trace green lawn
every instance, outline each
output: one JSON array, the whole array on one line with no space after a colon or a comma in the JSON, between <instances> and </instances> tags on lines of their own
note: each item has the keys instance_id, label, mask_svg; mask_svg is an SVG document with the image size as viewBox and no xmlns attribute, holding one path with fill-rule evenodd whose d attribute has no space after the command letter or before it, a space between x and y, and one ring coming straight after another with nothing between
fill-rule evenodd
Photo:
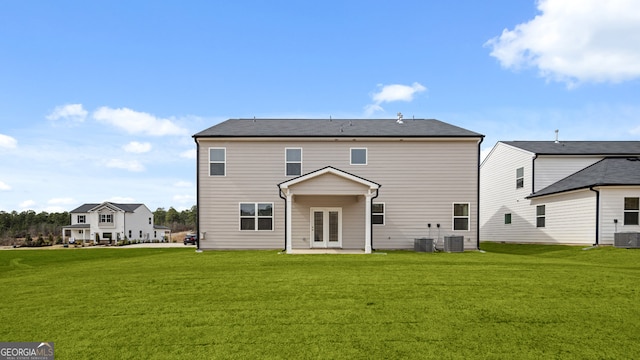
<instances>
[{"instance_id":1,"label":"green lawn","mask_svg":"<svg viewBox=\"0 0 640 360\"><path fill-rule=\"evenodd\" d=\"M196 252L192 249L81 249L0 251L0 341L54 341L56 359L224 358L337 359L393 359L416 358L453 359L625 359L640 358L640 251L609 248L583 250L579 247L483 244L485 252L435 253L392 252L368 255L280 255L276 251Z\"/></svg>"}]
</instances>

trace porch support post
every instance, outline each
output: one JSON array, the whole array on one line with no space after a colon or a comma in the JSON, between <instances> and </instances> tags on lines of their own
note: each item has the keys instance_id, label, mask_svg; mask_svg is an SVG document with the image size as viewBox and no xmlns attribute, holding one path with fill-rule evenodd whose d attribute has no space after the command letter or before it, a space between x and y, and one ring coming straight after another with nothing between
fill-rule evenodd
<instances>
[{"instance_id":1,"label":"porch support post","mask_svg":"<svg viewBox=\"0 0 640 360\"><path fill-rule=\"evenodd\" d=\"M291 255L292 251L292 199L293 195L288 188L286 191L286 230L286 253Z\"/></svg>"},{"instance_id":2,"label":"porch support post","mask_svg":"<svg viewBox=\"0 0 640 360\"><path fill-rule=\"evenodd\" d=\"M371 205L371 201L373 194L370 189L369 192L365 195L366 199L365 204L365 253L369 255L372 251L371 240L372 236L371 229L371 218L372 212Z\"/></svg>"}]
</instances>

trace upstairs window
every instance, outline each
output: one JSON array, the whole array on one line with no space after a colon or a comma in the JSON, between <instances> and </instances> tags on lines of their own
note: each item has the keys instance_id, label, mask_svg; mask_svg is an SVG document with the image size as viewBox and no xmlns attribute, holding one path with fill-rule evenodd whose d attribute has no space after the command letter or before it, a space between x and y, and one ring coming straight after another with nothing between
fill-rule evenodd
<instances>
[{"instance_id":1,"label":"upstairs window","mask_svg":"<svg viewBox=\"0 0 640 360\"><path fill-rule=\"evenodd\" d=\"M453 203L453 230L469 230L469 203Z\"/></svg>"},{"instance_id":2,"label":"upstairs window","mask_svg":"<svg viewBox=\"0 0 640 360\"><path fill-rule=\"evenodd\" d=\"M82 224L86 223L86 215L78 215L77 218L77 222L78 224Z\"/></svg>"},{"instance_id":3,"label":"upstairs window","mask_svg":"<svg viewBox=\"0 0 640 360\"><path fill-rule=\"evenodd\" d=\"M152 223L152 219L150 216L148 219L149 224L151 225Z\"/></svg>"},{"instance_id":4,"label":"upstairs window","mask_svg":"<svg viewBox=\"0 0 640 360\"><path fill-rule=\"evenodd\" d=\"M100 214L100 217L99 222L102 223L113 223L113 215L111 214Z\"/></svg>"},{"instance_id":5,"label":"upstairs window","mask_svg":"<svg viewBox=\"0 0 640 360\"><path fill-rule=\"evenodd\" d=\"M226 176L226 148L209 148L209 158L210 176Z\"/></svg>"},{"instance_id":6,"label":"upstairs window","mask_svg":"<svg viewBox=\"0 0 640 360\"><path fill-rule=\"evenodd\" d=\"M298 176L302 174L302 148L286 148L285 150L286 176Z\"/></svg>"},{"instance_id":7,"label":"upstairs window","mask_svg":"<svg viewBox=\"0 0 640 360\"><path fill-rule=\"evenodd\" d=\"M351 159L350 164L353 165L367 165L367 149L365 148L351 148Z\"/></svg>"},{"instance_id":8,"label":"upstairs window","mask_svg":"<svg viewBox=\"0 0 640 360\"><path fill-rule=\"evenodd\" d=\"M240 203L240 230L268 231L273 229L273 203Z\"/></svg>"},{"instance_id":9,"label":"upstairs window","mask_svg":"<svg viewBox=\"0 0 640 360\"><path fill-rule=\"evenodd\" d=\"M385 204L383 203L373 203L372 206L372 224L377 225L384 225L385 215Z\"/></svg>"},{"instance_id":10,"label":"upstairs window","mask_svg":"<svg viewBox=\"0 0 640 360\"><path fill-rule=\"evenodd\" d=\"M525 187L524 186L524 168L522 167L516 169L516 187L517 189Z\"/></svg>"},{"instance_id":11,"label":"upstairs window","mask_svg":"<svg viewBox=\"0 0 640 360\"><path fill-rule=\"evenodd\" d=\"M546 209L545 205L538 205L536 208L536 227L540 228L544 228L546 225Z\"/></svg>"},{"instance_id":12,"label":"upstairs window","mask_svg":"<svg viewBox=\"0 0 640 360\"><path fill-rule=\"evenodd\" d=\"M640 202L640 198L636 197L624 197L624 225L639 225Z\"/></svg>"}]
</instances>

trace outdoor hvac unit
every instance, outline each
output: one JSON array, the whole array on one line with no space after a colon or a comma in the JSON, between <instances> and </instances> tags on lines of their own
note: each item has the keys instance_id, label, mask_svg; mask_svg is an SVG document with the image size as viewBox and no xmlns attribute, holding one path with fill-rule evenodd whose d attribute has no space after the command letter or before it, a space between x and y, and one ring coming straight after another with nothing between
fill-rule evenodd
<instances>
[{"instance_id":1,"label":"outdoor hvac unit","mask_svg":"<svg viewBox=\"0 0 640 360\"><path fill-rule=\"evenodd\" d=\"M464 250L464 240L463 236L445 236L444 239L444 251L447 252L463 252Z\"/></svg>"},{"instance_id":2,"label":"outdoor hvac unit","mask_svg":"<svg viewBox=\"0 0 640 360\"><path fill-rule=\"evenodd\" d=\"M614 233L614 246L620 248L640 248L640 232L624 232L620 233Z\"/></svg>"},{"instance_id":3,"label":"outdoor hvac unit","mask_svg":"<svg viewBox=\"0 0 640 360\"><path fill-rule=\"evenodd\" d=\"M433 239L429 238L417 238L415 239L414 240L414 251L419 252L433 252L434 250L434 246Z\"/></svg>"}]
</instances>

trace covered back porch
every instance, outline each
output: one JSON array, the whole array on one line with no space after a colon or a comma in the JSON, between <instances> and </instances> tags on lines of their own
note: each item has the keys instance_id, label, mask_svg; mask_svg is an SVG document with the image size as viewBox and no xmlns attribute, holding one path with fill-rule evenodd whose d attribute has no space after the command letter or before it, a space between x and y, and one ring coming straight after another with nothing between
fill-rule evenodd
<instances>
[{"instance_id":1,"label":"covered back porch","mask_svg":"<svg viewBox=\"0 0 640 360\"><path fill-rule=\"evenodd\" d=\"M285 199L286 246L285 250L288 254L304 250L320 250L325 249L359 251L370 254L372 250L371 215L372 200L378 195L379 184L332 167L326 167L279 184L280 197Z\"/></svg>"}]
</instances>

